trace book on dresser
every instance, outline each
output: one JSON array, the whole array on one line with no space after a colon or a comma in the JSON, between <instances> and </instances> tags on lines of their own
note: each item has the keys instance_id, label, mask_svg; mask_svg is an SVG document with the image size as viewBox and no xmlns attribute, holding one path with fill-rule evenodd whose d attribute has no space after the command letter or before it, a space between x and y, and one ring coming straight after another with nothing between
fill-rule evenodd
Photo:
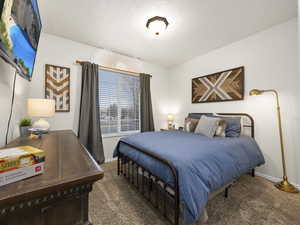
<instances>
[{"instance_id":1,"label":"book on dresser","mask_svg":"<svg viewBox=\"0 0 300 225\"><path fill-rule=\"evenodd\" d=\"M29 146L18 146L20 147L9 148L0 150L0 187L7 184L19 181L20 180L41 174L43 173L44 169L45 154L43 150Z\"/></svg>"}]
</instances>

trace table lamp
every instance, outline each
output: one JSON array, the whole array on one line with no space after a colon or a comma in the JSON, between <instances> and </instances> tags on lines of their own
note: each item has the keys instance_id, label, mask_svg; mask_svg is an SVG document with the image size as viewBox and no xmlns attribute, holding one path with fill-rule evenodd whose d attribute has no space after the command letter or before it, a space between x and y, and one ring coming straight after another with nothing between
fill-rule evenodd
<instances>
[{"instance_id":1,"label":"table lamp","mask_svg":"<svg viewBox=\"0 0 300 225\"><path fill-rule=\"evenodd\" d=\"M168 114L167 118L168 122L168 128L169 130L173 129L173 124L174 118L172 114Z\"/></svg>"},{"instance_id":2,"label":"table lamp","mask_svg":"<svg viewBox=\"0 0 300 225\"><path fill-rule=\"evenodd\" d=\"M273 89L267 90L262 90L254 89L249 92L250 96L256 95L260 95L266 92L269 92L275 94L276 99L277 111L278 121L280 138L281 150L282 159L283 173L283 179L282 181L275 184L275 187L282 191L292 193L299 193L299 190L289 183L286 170L285 153L284 147L283 136L281 121L281 117L279 101L279 96L277 91Z\"/></svg>"},{"instance_id":3,"label":"table lamp","mask_svg":"<svg viewBox=\"0 0 300 225\"><path fill-rule=\"evenodd\" d=\"M54 116L55 110L55 100L51 99L45 99L32 98L28 99L27 104L28 115L32 117L37 117L40 119L33 123L33 128L42 130L47 131L49 130L50 126L49 122L44 119L50 117Z\"/></svg>"}]
</instances>

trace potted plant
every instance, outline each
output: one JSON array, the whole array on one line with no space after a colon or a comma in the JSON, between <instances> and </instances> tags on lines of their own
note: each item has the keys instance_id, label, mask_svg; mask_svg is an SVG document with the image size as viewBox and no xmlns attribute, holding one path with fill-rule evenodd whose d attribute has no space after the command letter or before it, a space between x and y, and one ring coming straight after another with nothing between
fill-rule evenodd
<instances>
[{"instance_id":1,"label":"potted plant","mask_svg":"<svg viewBox=\"0 0 300 225\"><path fill-rule=\"evenodd\" d=\"M28 129L31 128L32 124L32 122L31 118L24 118L20 120L20 125L19 123L20 131L20 135L21 137L25 137L29 135L29 133Z\"/></svg>"}]
</instances>

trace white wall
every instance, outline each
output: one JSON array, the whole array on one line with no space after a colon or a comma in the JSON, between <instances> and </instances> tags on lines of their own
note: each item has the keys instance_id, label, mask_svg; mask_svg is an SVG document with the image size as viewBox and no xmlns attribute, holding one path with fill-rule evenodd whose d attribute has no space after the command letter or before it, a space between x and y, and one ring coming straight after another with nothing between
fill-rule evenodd
<instances>
[{"instance_id":1,"label":"white wall","mask_svg":"<svg viewBox=\"0 0 300 225\"><path fill-rule=\"evenodd\" d=\"M70 90L71 94L70 99L70 112L64 113L56 113L54 117L48 119L51 125L51 130L73 129L75 110L76 112L77 95L78 91L77 84L81 75L80 66L76 65L75 62L77 59L88 60L93 51L92 47L84 45L65 39L43 33L42 33L39 44L36 61L35 68L30 86L29 97L38 98L45 98L45 64L49 64L61 66L70 67L71 71L71 85Z\"/></svg>"},{"instance_id":2,"label":"white wall","mask_svg":"<svg viewBox=\"0 0 300 225\"><path fill-rule=\"evenodd\" d=\"M13 82L14 76L15 71L13 67L6 63L0 58L0 107L1 105L0 114L0 147L6 144L5 143L7 124L9 118L11 102ZM8 141L10 141L15 138L19 136L19 129L18 127L19 121L22 117L26 116L26 100L28 92L28 86L29 82L23 78L17 75L16 84L15 95L15 99L12 117L11 124L9 132Z\"/></svg>"},{"instance_id":3,"label":"white wall","mask_svg":"<svg viewBox=\"0 0 300 225\"><path fill-rule=\"evenodd\" d=\"M40 42L33 79L30 83L20 77L17 78L16 99L10 135L10 139L18 135L18 122L20 118L26 115L26 96L44 98L44 64L50 64L71 67L71 111L67 113L57 113L50 121L53 129L72 129L77 133L79 111L81 67L74 63L77 59L93 61L99 64L152 74L152 94L154 114L156 129L166 127L165 115L168 111L175 113L176 124L182 125L184 118L188 112L245 112L250 114L254 117L256 125L256 138L263 151L267 161L266 165L258 170L262 173L277 177L281 177L281 159L279 145L279 140L273 96L268 94L251 98L246 94L244 101L202 104L191 104L191 78L243 65L245 69L245 85L246 93L253 88L276 88L280 93L280 99L282 104L283 124L287 155L289 178L300 185L300 167L297 163L300 156L298 149L299 143L298 139L300 119L299 108L296 108L296 98L299 93L297 86L299 79L297 72L297 23L295 19L249 37L240 41L198 57L169 71L159 66L136 59L128 57L51 35L43 33ZM0 103L2 107L0 111L0 146L4 144L6 124L8 119L11 91L14 70L0 59ZM103 138L106 158L111 160L111 155L119 137L114 138Z\"/></svg>"},{"instance_id":4,"label":"white wall","mask_svg":"<svg viewBox=\"0 0 300 225\"><path fill-rule=\"evenodd\" d=\"M299 145L299 112L296 111L296 100L298 88L297 53L297 20L294 19L286 23L275 26L265 31L256 34L240 41L195 58L171 70L170 75L170 111L175 112L175 118L177 123L182 125L184 118L188 112L243 112L248 113L254 117L256 128L256 138L263 152L266 159L266 164L259 169L260 172L275 177L280 177L282 169L281 164L281 158L279 144L279 136L274 97L270 94L266 94L261 96L249 97L248 93L251 88L266 89L273 88L279 91L282 109L284 135L287 152L288 170L290 179L294 182L300 184ZM236 67L245 65L245 100L232 102L191 104L191 79L200 76Z\"/></svg>"},{"instance_id":5,"label":"white wall","mask_svg":"<svg viewBox=\"0 0 300 225\"><path fill-rule=\"evenodd\" d=\"M148 73L152 75L153 77L151 81L153 107L156 129L166 126L165 122L164 107L167 103L167 75L167 71L163 68L147 62L118 54L112 52L86 45L66 39L43 33L41 36L33 78L31 83L29 97L43 98L44 94L45 64L50 64L68 67L71 67L71 109L69 113L56 113L54 117L49 119L49 121L53 130L72 129L77 133L78 127L79 107L80 103L81 73L81 66L75 64L75 60L87 60L99 64L127 70ZM117 143L119 137L115 137L111 138L103 138L106 159L109 160L112 158L112 152Z\"/></svg>"}]
</instances>

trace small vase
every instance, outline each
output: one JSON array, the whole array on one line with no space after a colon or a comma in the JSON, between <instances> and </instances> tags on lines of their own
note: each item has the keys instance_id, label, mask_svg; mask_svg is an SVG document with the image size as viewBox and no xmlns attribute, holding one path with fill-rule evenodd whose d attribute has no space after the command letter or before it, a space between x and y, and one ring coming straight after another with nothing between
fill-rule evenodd
<instances>
[{"instance_id":1,"label":"small vase","mask_svg":"<svg viewBox=\"0 0 300 225\"><path fill-rule=\"evenodd\" d=\"M29 136L29 130L28 129L32 127L30 126L20 126L20 135L21 137L25 137Z\"/></svg>"}]
</instances>

